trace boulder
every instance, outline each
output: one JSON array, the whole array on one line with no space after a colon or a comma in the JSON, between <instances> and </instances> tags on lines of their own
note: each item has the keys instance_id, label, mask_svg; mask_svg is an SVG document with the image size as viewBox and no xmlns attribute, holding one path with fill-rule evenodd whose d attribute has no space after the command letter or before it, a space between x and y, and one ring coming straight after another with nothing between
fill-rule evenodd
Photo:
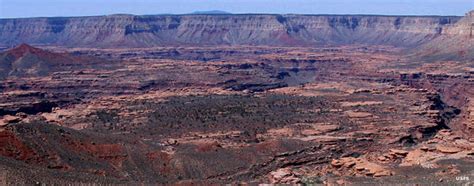
<instances>
[{"instance_id":1,"label":"boulder","mask_svg":"<svg viewBox=\"0 0 474 186\"><path fill-rule=\"evenodd\" d=\"M443 153L452 154L457 153L462 151L462 149L455 147L440 145L439 144L436 148L437 151L438 149L438 151Z\"/></svg>"},{"instance_id":2,"label":"boulder","mask_svg":"<svg viewBox=\"0 0 474 186\"><path fill-rule=\"evenodd\" d=\"M350 111L346 111L345 114L350 118L365 118L372 117L373 115L373 114L366 112L360 112Z\"/></svg>"},{"instance_id":3,"label":"boulder","mask_svg":"<svg viewBox=\"0 0 474 186\"><path fill-rule=\"evenodd\" d=\"M405 157L408 153L408 151L395 149L390 149L390 155L400 156Z\"/></svg>"},{"instance_id":4,"label":"boulder","mask_svg":"<svg viewBox=\"0 0 474 186\"><path fill-rule=\"evenodd\" d=\"M300 182L300 179L295 176L290 168L281 168L277 170L272 172L269 174L269 178L272 184L276 184L280 183L287 184L292 184Z\"/></svg>"},{"instance_id":5,"label":"boulder","mask_svg":"<svg viewBox=\"0 0 474 186\"><path fill-rule=\"evenodd\" d=\"M17 123L21 121L21 118L17 116L5 115L2 120L4 124Z\"/></svg>"}]
</instances>

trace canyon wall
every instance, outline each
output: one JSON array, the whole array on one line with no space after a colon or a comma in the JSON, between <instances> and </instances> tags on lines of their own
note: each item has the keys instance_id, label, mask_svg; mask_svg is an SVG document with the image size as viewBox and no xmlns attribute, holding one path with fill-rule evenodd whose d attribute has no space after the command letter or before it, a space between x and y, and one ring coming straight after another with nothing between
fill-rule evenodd
<instances>
[{"instance_id":1,"label":"canyon wall","mask_svg":"<svg viewBox=\"0 0 474 186\"><path fill-rule=\"evenodd\" d=\"M166 15L146 16L120 15L85 17L0 19L0 46L9 47L22 43L27 43L35 45L51 45L71 47L130 47L216 45L258 45L281 46L313 46L351 44L380 44L407 47L417 46L444 35L464 35L470 32L463 27L448 28L456 24L462 17L442 16L374 16L352 15L243 15Z\"/></svg>"},{"instance_id":2,"label":"canyon wall","mask_svg":"<svg viewBox=\"0 0 474 186\"><path fill-rule=\"evenodd\" d=\"M441 37L437 37L431 40L425 44L417 48L415 54L425 60L431 61L442 60L463 60L467 61L471 63L474 59L474 38L473 34L474 30L474 10L468 13L461 19L455 24L444 27L442 33Z\"/></svg>"}]
</instances>

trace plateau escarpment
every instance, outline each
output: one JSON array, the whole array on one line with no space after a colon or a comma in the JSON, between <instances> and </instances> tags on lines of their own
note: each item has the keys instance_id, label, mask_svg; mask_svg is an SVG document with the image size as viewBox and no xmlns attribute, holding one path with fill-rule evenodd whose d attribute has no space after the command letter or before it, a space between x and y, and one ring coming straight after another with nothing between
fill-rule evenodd
<instances>
[{"instance_id":1,"label":"plateau escarpment","mask_svg":"<svg viewBox=\"0 0 474 186\"><path fill-rule=\"evenodd\" d=\"M349 15L173 15L151 16L114 15L110 16L85 17L6 19L0 20L0 45L9 46L25 43L40 45L50 45L76 47L134 47L198 45L259 45L282 46L309 46L355 44L377 44L401 46L418 46L442 35L451 34L457 35L461 33L452 30L444 31L447 26L452 25L459 21L461 17L445 16L377 16Z\"/></svg>"}]
</instances>

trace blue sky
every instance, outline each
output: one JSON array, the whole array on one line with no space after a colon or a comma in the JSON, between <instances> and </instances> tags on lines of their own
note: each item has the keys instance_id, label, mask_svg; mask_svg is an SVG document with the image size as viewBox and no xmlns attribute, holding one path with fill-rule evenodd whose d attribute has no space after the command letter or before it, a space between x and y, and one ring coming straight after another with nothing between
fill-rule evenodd
<instances>
[{"instance_id":1,"label":"blue sky","mask_svg":"<svg viewBox=\"0 0 474 186\"><path fill-rule=\"evenodd\" d=\"M474 9L474 0L0 0L0 18L25 17L77 16L100 15L105 15L121 13L136 14L158 14L169 13L180 14L208 10L221 10L236 13L282 13L317 14L374 14L397 15L463 15L470 10Z\"/></svg>"}]
</instances>

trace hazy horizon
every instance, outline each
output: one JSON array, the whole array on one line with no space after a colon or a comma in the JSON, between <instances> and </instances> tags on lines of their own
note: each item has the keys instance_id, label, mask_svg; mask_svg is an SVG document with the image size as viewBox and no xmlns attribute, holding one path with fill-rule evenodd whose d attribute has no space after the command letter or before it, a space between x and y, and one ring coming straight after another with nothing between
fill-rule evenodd
<instances>
[{"instance_id":1,"label":"hazy horizon","mask_svg":"<svg viewBox=\"0 0 474 186\"><path fill-rule=\"evenodd\" d=\"M468 0L387 0L382 2L378 0L276 0L240 0L236 1L226 0L164 0L160 1L146 0L102 0L98 1L88 0L44 0L40 2L33 0L0 0L0 18L48 17L81 16L107 15L116 14L152 15L157 14L185 14L197 11L208 11L217 10L237 14L251 13L260 14L355 14L378 15L450 15L461 16L474 8L474 1Z\"/></svg>"}]
</instances>

